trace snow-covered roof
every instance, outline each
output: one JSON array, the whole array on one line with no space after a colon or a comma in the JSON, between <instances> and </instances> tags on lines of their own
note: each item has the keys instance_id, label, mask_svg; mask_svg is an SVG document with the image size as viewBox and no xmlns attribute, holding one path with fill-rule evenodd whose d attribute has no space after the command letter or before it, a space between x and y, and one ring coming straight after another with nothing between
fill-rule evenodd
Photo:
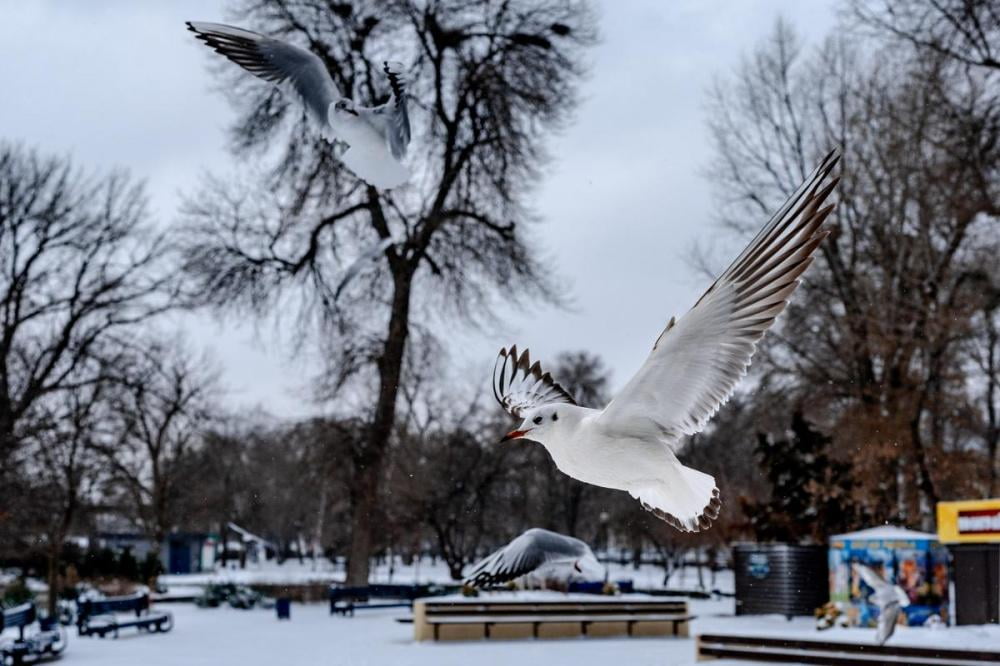
<instances>
[{"instance_id":1,"label":"snow-covered roof","mask_svg":"<svg viewBox=\"0 0 1000 666\"><path fill-rule=\"evenodd\" d=\"M830 536L830 540L930 540L936 541L938 538L936 534L921 532L890 525L885 525L848 533Z\"/></svg>"}]
</instances>

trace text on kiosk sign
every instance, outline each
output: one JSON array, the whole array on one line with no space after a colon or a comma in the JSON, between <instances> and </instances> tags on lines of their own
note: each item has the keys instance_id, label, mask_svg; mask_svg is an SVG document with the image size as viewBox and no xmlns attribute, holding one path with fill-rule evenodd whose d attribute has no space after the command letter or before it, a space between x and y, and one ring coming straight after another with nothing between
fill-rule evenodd
<instances>
[{"instance_id":1,"label":"text on kiosk sign","mask_svg":"<svg viewBox=\"0 0 1000 666\"><path fill-rule=\"evenodd\" d=\"M960 511L958 518L958 532L961 534L976 534L1000 532L1000 509L986 509L984 510L974 510Z\"/></svg>"}]
</instances>

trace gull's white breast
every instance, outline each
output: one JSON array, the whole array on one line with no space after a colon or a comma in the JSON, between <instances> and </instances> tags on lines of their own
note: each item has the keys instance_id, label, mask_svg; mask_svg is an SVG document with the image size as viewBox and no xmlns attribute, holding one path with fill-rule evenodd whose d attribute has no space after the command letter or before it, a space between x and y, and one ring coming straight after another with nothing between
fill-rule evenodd
<instances>
[{"instance_id":1,"label":"gull's white breast","mask_svg":"<svg viewBox=\"0 0 1000 666\"><path fill-rule=\"evenodd\" d=\"M608 436L595 422L596 415L587 415L576 427L545 443L557 467L565 473L587 483L614 489L629 490L642 480L660 478L659 470L672 459L672 453L662 441Z\"/></svg>"}]
</instances>

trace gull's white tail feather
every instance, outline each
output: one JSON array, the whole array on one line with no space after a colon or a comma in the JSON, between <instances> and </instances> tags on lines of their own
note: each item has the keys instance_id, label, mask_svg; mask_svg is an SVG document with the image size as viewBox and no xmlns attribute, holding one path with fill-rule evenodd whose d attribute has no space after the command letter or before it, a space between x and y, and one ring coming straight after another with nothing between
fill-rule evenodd
<instances>
[{"instance_id":1,"label":"gull's white tail feather","mask_svg":"<svg viewBox=\"0 0 1000 666\"><path fill-rule=\"evenodd\" d=\"M707 529L718 516L721 503L718 489L712 476L674 462L664 466L658 470L658 479L629 490L630 494L641 502L644 508L681 531L696 532Z\"/></svg>"}]
</instances>

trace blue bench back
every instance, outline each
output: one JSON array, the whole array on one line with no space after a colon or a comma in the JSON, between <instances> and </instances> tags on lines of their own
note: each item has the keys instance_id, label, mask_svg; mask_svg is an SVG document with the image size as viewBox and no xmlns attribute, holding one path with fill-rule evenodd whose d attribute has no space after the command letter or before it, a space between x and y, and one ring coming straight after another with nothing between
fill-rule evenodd
<instances>
[{"instance_id":1,"label":"blue bench back","mask_svg":"<svg viewBox=\"0 0 1000 666\"><path fill-rule=\"evenodd\" d=\"M600 581L594 581L590 582L571 582L568 587L568 592L573 593L603 594L605 583ZM621 581L616 581L619 591L623 593L632 593L634 590L633 580L623 580Z\"/></svg>"},{"instance_id":2,"label":"blue bench back","mask_svg":"<svg viewBox=\"0 0 1000 666\"><path fill-rule=\"evenodd\" d=\"M23 640L24 630L25 627L35 622L37 615L37 611L33 602L28 602L18 606L3 610L0 614L0 632L7 628L15 628L19 630L20 636Z\"/></svg>"},{"instance_id":3,"label":"blue bench back","mask_svg":"<svg viewBox=\"0 0 1000 666\"><path fill-rule=\"evenodd\" d=\"M380 584L350 587L346 586L331 586L329 592L331 600L346 599L384 598L412 600L425 595L428 586Z\"/></svg>"},{"instance_id":4,"label":"blue bench back","mask_svg":"<svg viewBox=\"0 0 1000 666\"><path fill-rule=\"evenodd\" d=\"M111 597L103 599L89 599L78 602L78 614L81 619L89 616L133 611L138 615L149 608L149 594L141 593L133 595L118 597Z\"/></svg>"}]
</instances>

